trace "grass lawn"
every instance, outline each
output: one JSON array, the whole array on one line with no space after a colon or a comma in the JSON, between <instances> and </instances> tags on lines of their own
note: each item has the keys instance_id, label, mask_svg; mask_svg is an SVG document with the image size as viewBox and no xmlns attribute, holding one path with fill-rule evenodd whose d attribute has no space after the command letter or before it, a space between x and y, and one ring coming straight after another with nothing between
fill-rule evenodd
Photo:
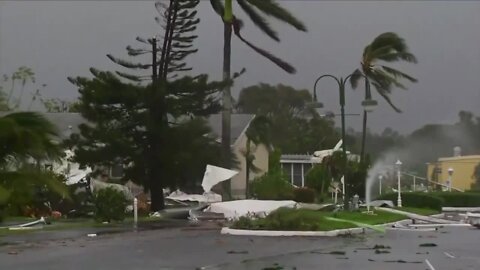
<instances>
[{"instance_id":1,"label":"grass lawn","mask_svg":"<svg viewBox=\"0 0 480 270\"><path fill-rule=\"evenodd\" d=\"M407 207L403 207L401 208L395 208L402 211L404 211L409 212L421 215L430 216L428 215L433 215L441 213L440 211L432 209L426 208L421 208Z\"/></svg>"},{"instance_id":2,"label":"grass lawn","mask_svg":"<svg viewBox=\"0 0 480 270\"><path fill-rule=\"evenodd\" d=\"M377 210L372 214L368 214L360 212L341 212L329 214L329 216L341 219L350 220L357 222L373 225L388 223L402 220L407 218L406 216L399 214L387 212L385 211Z\"/></svg>"},{"instance_id":3,"label":"grass lawn","mask_svg":"<svg viewBox=\"0 0 480 270\"><path fill-rule=\"evenodd\" d=\"M374 215L358 212L340 212L336 213L316 211L307 209L292 209L282 208L273 212L265 218L253 219L242 217L232 225L232 228L239 229L262 230L304 231L326 231L340 229L354 228L359 226L352 223L326 219L326 217L330 217L362 223L370 225L374 225L393 222L406 219L405 215L396 214L383 211L375 211Z\"/></svg>"}]
</instances>

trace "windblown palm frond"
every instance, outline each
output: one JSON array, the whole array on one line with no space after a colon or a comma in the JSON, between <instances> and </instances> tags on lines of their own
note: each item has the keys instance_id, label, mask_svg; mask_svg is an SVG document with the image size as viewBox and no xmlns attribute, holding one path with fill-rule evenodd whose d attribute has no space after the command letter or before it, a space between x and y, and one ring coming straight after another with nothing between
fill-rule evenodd
<instances>
[{"instance_id":1,"label":"windblown palm frond","mask_svg":"<svg viewBox=\"0 0 480 270\"><path fill-rule=\"evenodd\" d=\"M247 0L249 3L257 8L267 15L271 16L294 27L298 30L303 31L308 31L305 25L291 14L289 11L282 7L277 3L273 0Z\"/></svg>"},{"instance_id":2,"label":"windblown palm frond","mask_svg":"<svg viewBox=\"0 0 480 270\"><path fill-rule=\"evenodd\" d=\"M240 20L236 19L235 20L233 24L234 30L235 35L242 41L258 53L265 57L284 70L288 73L292 74L296 73L296 71L294 67L288 63L279 58L275 56L269 52L254 45L250 42L245 39L241 34L240 31L242 27L242 23Z\"/></svg>"},{"instance_id":3,"label":"windblown palm frond","mask_svg":"<svg viewBox=\"0 0 480 270\"><path fill-rule=\"evenodd\" d=\"M261 30L270 37L276 41L280 41L280 40L276 31L274 31L268 23L266 19L259 14L254 8L246 2L248 0L237 0L237 1L239 5L245 12L249 17L254 24Z\"/></svg>"},{"instance_id":4,"label":"windblown palm frond","mask_svg":"<svg viewBox=\"0 0 480 270\"><path fill-rule=\"evenodd\" d=\"M411 82L417 82L418 80L409 75L397 70L396 69L385 66L382 65L381 67L388 73L392 75L395 79L405 79Z\"/></svg>"},{"instance_id":5,"label":"windblown palm frond","mask_svg":"<svg viewBox=\"0 0 480 270\"><path fill-rule=\"evenodd\" d=\"M370 44L366 46L363 52L361 66L361 70L356 69L350 81L352 88L356 88L360 79L358 72L360 72L367 77L374 86L377 91L397 113L402 111L399 108L395 106L390 98L386 98L390 95L393 87L404 89L408 89L400 81L404 79L411 82L417 82L417 79L403 72L388 66L376 64L379 62L396 62L403 61L411 63L417 63L417 59L409 50L404 39L392 32L386 32L376 37Z\"/></svg>"},{"instance_id":6,"label":"windblown palm frond","mask_svg":"<svg viewBox=\"0 0 480 270\"><path fill-rule=\"evenodd\" d=\"M58 158L61 154L59 147L52 141L54 137L58 135L55 126L40 114L32 112L19 112L0 117L0 142L3 146L0 152L0 163L5 161L10 158L21 159L31 157L35 159L53 159Z\"/></svg>"}]
</instances>

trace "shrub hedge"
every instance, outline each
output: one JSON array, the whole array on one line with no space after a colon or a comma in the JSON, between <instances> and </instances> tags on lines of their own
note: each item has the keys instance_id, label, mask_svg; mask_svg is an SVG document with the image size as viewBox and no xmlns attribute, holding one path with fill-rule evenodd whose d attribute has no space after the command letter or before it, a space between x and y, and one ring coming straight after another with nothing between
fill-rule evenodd
<instances>
[{"instance_id":1,"label":"shrub hedge","mask_svg":"<svg viewBox=\"0 0 480 270\"><path fill-rule=\"evenodd\" d=\"M431 195L444 199L443 207L480 207L480 192L432 192Z\"/></svg>"},{"instance_id":2,"label":"shrub hedge","mask_svg":"<svg viewBox=\"0 0 480 270\"><path fill-rule=\"evenodd\" d=\"M113 221L123 221L125 217L126 213L126 209L128 202L125 196L122 192L110 187L107 187L96 192L93 199L94 203L95 211L94 210L96 220L101 222L106 221L108 222Z\"/></svg>"},{"instance_id":3,"label":"shrub hedge","mask_svg":"<svg viewBox=\"0 0 480 270\"><path fill-rule=\"evenodd\" d=\"M278 170L268 171L265 175L255 179L252 183L252 187L251 190L254 197L261 200L290 200L294 199L293 187L288 181L288 180L282 172Z\"/></svg>"},{"instance_id":4,"label":"shrub hedge","mask_svg":"<svg viewBox=\"0 0 480 270\"><path fill-rule=\"evenodd\" d=\"M295 188L293 192L294 194L294 199L296 202L307 203L314 203L315 201L315 190L314 190L310 188L305 187L301 188Z\"/></svg>"},{"instance_id":5,"label":"shrub hedge","mask_svg":"<svg viewBox=\"0 0 480 270\"><path fill-rule=\"evenodd\" d=\"M442 198L438 197L439 196L430 195L430 193L411 193L407 192L402 194L402 206L406 207L427 208L438 210L442 210L441 209L445 202ZM376 199L380 200L390 200L396 203L397 201L397 193L389 193L383 195Z\"/></svg>"}]
</instances>

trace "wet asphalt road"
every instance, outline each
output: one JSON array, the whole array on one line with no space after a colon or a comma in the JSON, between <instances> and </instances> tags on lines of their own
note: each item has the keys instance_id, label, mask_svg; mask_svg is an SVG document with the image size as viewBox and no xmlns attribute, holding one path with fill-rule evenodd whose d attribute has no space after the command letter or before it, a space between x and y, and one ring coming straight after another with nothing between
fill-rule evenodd
<instances>
[{"instance_id":1,"label":"wet asphalt road","mask_svg":"<svg viewBox=\"0 0 480 270\"><path fill-rule=\"evenodd\" d=\"M480 230L471 228L448 228L433 232L389 231L385 234L374 233L350 238L310 238L291 237L285 238L221 236L217 230L199 231L173 229L100 235L94 238L84 236L63 240L51 240L0 246L0 269L36 269L60 270L77 269L112 269L119 270L150 269L154 270L173 269L247 269L251 270L270 269L295 269L382 270L386 269L393 270L407 269L412 270L480 270ZM376 254L375 250L370 248L376 245L389 246L381 251L390 253ZM434 243L435 247L419 247L426 243Z\"/></svg>"}]
</instances>

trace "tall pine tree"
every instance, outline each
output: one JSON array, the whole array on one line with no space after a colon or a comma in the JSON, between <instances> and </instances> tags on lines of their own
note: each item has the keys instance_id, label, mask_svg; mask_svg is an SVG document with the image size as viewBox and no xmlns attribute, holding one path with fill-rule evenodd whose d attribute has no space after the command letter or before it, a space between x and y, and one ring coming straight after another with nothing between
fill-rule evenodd
<instances>
[{"instance_id":1,"label":"tall pine tree","mask_svg":"<svg viewBox=\"0 0 480 270\"><path fill-rule=\"evenodd\" d=\"M125 164L126 170L125 179L132 179L142 184L151 193L152 211L164 209L163 187L174 186L192 176L187 174L190 168L205 168L200 163L210 162L215 164L216 154L219 149L214 137L208 136L209 130L204 120L192 118L217 112L220 108L217 92L229 82L209 82L206 75L180 77L180 71L191 70L184 61L187 56L196 52L192 44L196 37L193 33L199 21L196 17L196 10L199 0L170 0L167 6L159 2L155 5L161 16L156 19L164 29L160 47L156 38L149 39L137 38L142 43L150 46L150 48L137 48L127 47L128 54L132 56L151 55L151 63L134 63L111 56L107 56L114 62L133 71L151 70L151 82L144 83L148 77L140 72L133 74L126 72L104 72L92 69L94 79L80 78L69 79L78 86L81 96L80 113L94 125L80 125L80 134L73 135L69 143L76 144L76 160L84 165L103 165L110 166L117 163ZM129 83L124 82L121 78L128 79Z\"/></svg>"}]
</instances>

